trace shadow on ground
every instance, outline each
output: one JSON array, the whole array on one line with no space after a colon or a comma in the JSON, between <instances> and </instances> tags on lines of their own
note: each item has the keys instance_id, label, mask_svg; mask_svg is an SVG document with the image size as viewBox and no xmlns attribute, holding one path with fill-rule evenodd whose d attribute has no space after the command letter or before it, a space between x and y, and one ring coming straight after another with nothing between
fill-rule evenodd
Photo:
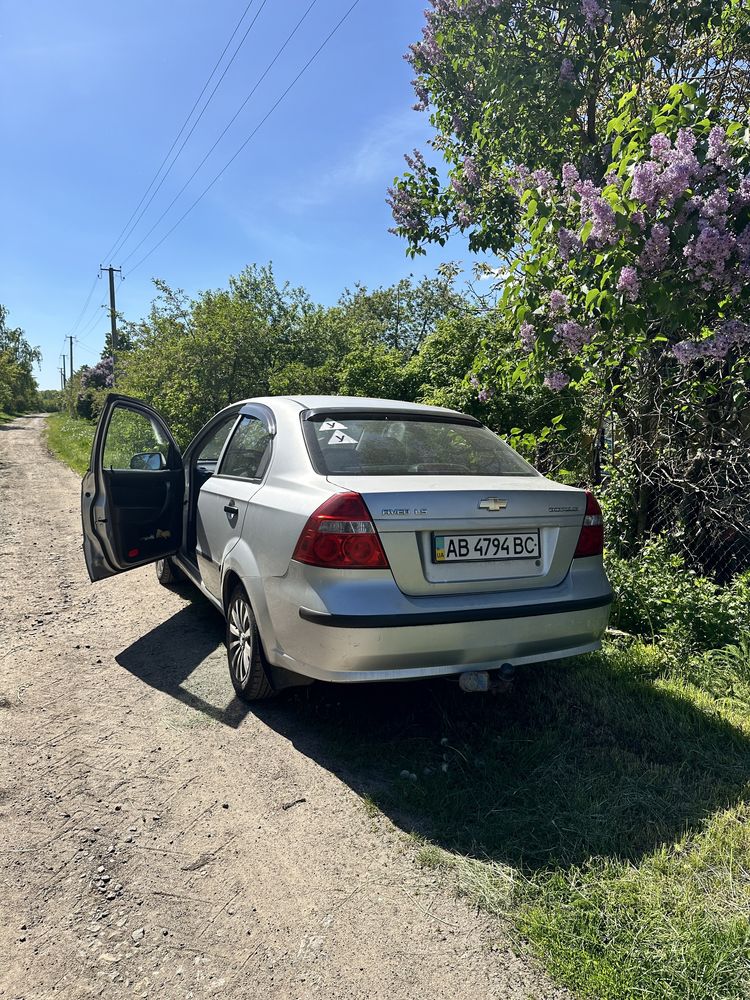
<instances>
[{"instance_id":1,"label":"shadow on ground","mask_svg":"<svg viewBox=\"0 0 750 1000\"><path fill-rule=\"evenodd\" d=\"M706 817L742 799L750 779L750 741L736 728L628 669L627 659L595 655L577 661L525 668L509 696L464 695L452 681L373 685L316 685L287 692L274 701L247 706L234 699L223 709L185 688L205 670L216 668L223 634L222 617L198 594L190 604L117 657L118 662L142 680L217 721L236 728L249 711L376 805L403 829L451 851L531 869L580 864L595 855L634 861L699 826ZM232 694L222 647L221 652L221 701Z\"/></svg>"},{"instance_id":2,"label":"shadow on ground","mask_svg":"<svg viewBox=\"0 0 750 1000\"><path fill-rule=\"evenodd\" d=\"M20 417L13 416L9 422L0 421L0 431L17 431L28 430L28 426L23 426L14 422ZM33 419L37 420L44 419L46 415L44 414L23 414L22 417L26 419Z\"/></svg>"},{"instance_id":3,"label":"shadow on ground","mask_svg":"<svg viewBox=\"0 0 750 1000\"><path fill-rule=\"evenodd\" d=\"M234 696L225 663L221 662L223 680L226 672L226 686L220 683L218 692L214 677L209 678L209 683L201 685L201 673L205 674L215 664L216 656L211 664L210 658L220 650L223 655L224 622L222 616L187 583L178 590L188 600L183 609L148 633L116 656L116 662L148 685L168 694L186 706L215 721L236 729L251 709ZM210 700L201 688L207 688L214 697Z\"/></svg>"},{"instance_id":4,"label":"shadow on ground","mask_svg":"<svg viewBox=\"0 0 750 1000\"><path fill-rule=\"evenodd\" d=\"M263 720L293 742L298 749L344 779L359 794L368 797L399 826L451 851L531 869L579 864L596 855L634 861L700 825L704 818L743 799L750 776L750 742L741 732L683 699L611 667L604 655L569 664L540 665L522 671L511 696L464 695L453 681L377 686L315 687L290 693L282 702L255 709Z\"/></svg>"}]
</instances>

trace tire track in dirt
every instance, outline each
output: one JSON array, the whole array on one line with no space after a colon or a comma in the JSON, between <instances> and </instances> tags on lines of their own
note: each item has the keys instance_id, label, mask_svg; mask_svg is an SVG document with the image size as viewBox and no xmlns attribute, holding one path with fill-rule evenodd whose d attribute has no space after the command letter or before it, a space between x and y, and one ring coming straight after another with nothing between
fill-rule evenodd
<instances>
[{"instance_id":1,"label":"tire track in dirt","mask_svg":"<svg viewBox=\"0 0 750 1000\"><path fill-rule=\"evenodd\" d=\"M88 582L81 552L78 478L48 455L41 438L43 418L31 416L0 427L0 956L0 996L11 998L157 997L288 998L513 998L563 998L529 959L515 955L498 930L413 865L413 848L386 818L369 818L354 792L272 726L284 703L258 717L234 699L226 668L220 616L199 595L160 588L150 566L92 587Z\"/></svg>"}]
</instances>

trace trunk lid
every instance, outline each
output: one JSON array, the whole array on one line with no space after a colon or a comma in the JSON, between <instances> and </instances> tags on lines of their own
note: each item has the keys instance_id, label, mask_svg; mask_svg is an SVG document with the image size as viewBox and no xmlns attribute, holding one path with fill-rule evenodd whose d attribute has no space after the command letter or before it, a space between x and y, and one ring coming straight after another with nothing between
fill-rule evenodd
<instances>
[{"instance_id":1,"label":"trunk lid","mask_svg":"<svg viewBox=\"0 0 750 1000\"><path fill-rule=\"evenodd\" d=\"M554 483L540 476L365 476L340 474L328 475L330 484L362 495L376 526L398 587L409 596L434 596L440 594L525 590L558 585L568 573L585 513L586 499L584 491ZM434 538L442 539L442 552L454 557L459 543L456 536L462 537L481 558L455 561L437 561ZM501 555L484 560L481 553L499 547ZM512 551L525 543L528 549L516 557Z\"/></svg>"}]
</instances>

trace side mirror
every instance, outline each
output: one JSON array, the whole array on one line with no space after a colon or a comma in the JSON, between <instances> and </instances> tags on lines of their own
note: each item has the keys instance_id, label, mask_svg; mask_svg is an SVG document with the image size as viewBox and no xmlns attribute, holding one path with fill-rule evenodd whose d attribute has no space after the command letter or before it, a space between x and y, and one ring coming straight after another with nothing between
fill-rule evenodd
<instances>
[{"instance_id":1,"label":"side mirror","mask_svg":"<svg viewBox=\"0 0 750 1000\"><path fill-rule=\"evenodd\" d=\"M130 461L130 469L152 471L159 471L166 468L166 462L161 452L145 452L133 455Z\"/></svg>"}]
</instances>

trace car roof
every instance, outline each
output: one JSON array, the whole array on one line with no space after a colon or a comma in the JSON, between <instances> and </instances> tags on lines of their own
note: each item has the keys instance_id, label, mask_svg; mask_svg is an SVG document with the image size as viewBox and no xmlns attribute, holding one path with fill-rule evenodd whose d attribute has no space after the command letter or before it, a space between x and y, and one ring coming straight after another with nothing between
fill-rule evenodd
<instances>
[{"instance_id":1,"label":"car roof","mask_svg":"<svg viewBox=\"0 0 750 1000\"><path fill-rule=\"evenodd\" d=\"M325 410L366 410L371 409L382 410L427 412L432 413L439 412L454 415L459 411L446 408L389 399L366 397L322 395L301 395L285 397L306 409Z\"/></svg>"}]
</instances>

